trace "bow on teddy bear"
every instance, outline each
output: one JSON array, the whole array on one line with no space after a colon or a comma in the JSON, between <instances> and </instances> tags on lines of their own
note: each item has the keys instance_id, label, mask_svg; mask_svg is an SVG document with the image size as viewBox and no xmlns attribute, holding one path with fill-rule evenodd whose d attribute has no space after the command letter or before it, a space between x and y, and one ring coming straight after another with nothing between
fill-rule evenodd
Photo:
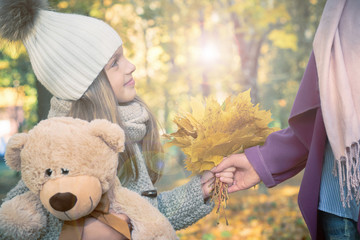
<instances>
[{"instance_id":1,"label":"bow on teddy bear","mask_svg":"<svg viewBox=\"0 0 360 240\"><path fill-rule=\"evenodd\" d=\"M21 172L22 180L30 191L15 197L3 203L0 209L0 238L11 239L38 239L47 223L46 212L43 207L54 216L64 221L63 227L60 238L67 239L67 234L74 235L73 227L81 229L81 220L84 216L91 215L104 222L109 222L112 227L130 238L130 233L122 221L109 213L109 207L115 212L124 214L128 216L133 227L131 239L177 239L176 234L168 220L144 198L134 192L122 187L117 175L118 163L118 153L123 151L125 138L123 130L117 125L105 120L94 120L90 122L67 117L58 117L44 120L27 133L16 134L10 140L7 146L5 158L7 164L13 169ZM81 230L77 238L81 238Z\"/></svg>"}]
</instances>

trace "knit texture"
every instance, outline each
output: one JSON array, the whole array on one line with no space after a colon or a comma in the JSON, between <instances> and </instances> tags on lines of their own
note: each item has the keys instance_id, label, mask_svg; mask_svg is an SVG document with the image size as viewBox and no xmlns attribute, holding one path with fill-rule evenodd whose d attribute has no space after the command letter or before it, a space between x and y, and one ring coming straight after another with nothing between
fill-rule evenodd
<instances>
[{"instance_id":1,"label":"knit texture","mask_svg":"<svg viewBox=\"0 0 360 240\"><path fill-rule=\"evenodd\" d=\"M152 183L151 179L148 173L147 169L143 155L141 151L141 147L138 143L143 139L146 133L146 123L149 119L148 113L140 104L135 102L131 102L131 103L124 105L118 107L119 111L120 117L124 125L124 130L126 134L126 141L130 141L133 145L135 153L135 159L138 167L139 175L137 180L131 179L129 181L125 186L125 187L134 191L141 195L141 192L148 190L152 190L156 189ZM145 197L153 206L157 208L157 199L153 198ZM134 171L135 171L134 165L133 167Z\"/></svg>"},{"instance_id":2,"label":"knit texture","mask_svg":"<svg viewBox=\"0 0 360 240\"><path fill-rule=\"evenodd\" d=\"M67 117L70 110L72 101L71 103L71 101L62 100L56 97L52 97L50 101L51 107L48 114L48 118L57 117Z\"/></svg>"},{"instance_id":3,"label":"knit texture","mask_svg":"<svg viewBox=\"0 0 360 240\"><path fill-rule=\"evenodd\" d=\"M149 119L149 115L147 111L138 103L134 102L132 102L125 105L118 106L119 113L121 119L124 124L125 130L126 133L128 138L127 141L134 143L141 141L144 137L146 133L146 123Z\"/></svg>"},{"instance_id":4,"label":"knit texture","mask_svg":"<svg viewBox=\"0 0 360 240\"><path fill-rule=\"evenodd\" d=\"M44 10L40 10L32 31L23 41L29 55L33 70L38 80L56 97L67 100L77 100L82 96L104 67L118 48L122 45L122 41L116 31L103 21L90 17L74 14L67 14Z\"/></svg>"},{"instance_id":5,"label":"knit texture","mask_svg":"<svg viewBox=\"0 0 360 240\"><path fill-rule=\"evenodd\" d=\"M201 176L195 176L186 184L169 191L161 193L158 198L158 208L169 220L175 230L183 229L191 225L197 221L211 212L214 206L214 202L211 200L206 201L205 203L202 195L201 182Z\"/></svg>"},{"instance_id":6,"label":"knit texture","mask_svg":"<svg viewBox=\"0 0 360 240\"><path fill-rule=\"evenodd\" d=\"M200 176L197 176L192 178L189 183L174 189L171 191L160 193L158 198L153 198L145 197L151 204L159 209L169 220L176 231L191 225L210 212L214 206L212 202L204 203L201 186ZM138 103L132 102L133 103L118 107L121 119L124 123L125 131L129 141L133 142L136 157L136 161L139 169L139 176L137 180L130 180L126 187L140 194L144 191L156 189L152 183L146 167L145 161L138 142L142 140L146 133L146 122L149 118L147 111Z\"/></svg>"},{"instance_id":7,"label":"knit texture","mask_svg":"<svg viewBox=\"0 0 360 240\"><path fill-rule=\"evenodd\" d=\"M214 206L213 201L204 202L202 195L200 176L195 176L186 184L169 191L160 193L157 198L151 198L143 196L145 198L162 213L168 218L175 230L179 230L188 227L211 212ZM139 177L137 181L131 181L125 187L140 194L142 192L148 190L156 189L152 183L148 173L144 158L141 152L141 148L139 144L146 132L146 127L144 133L143 126L148 116L144 108L137 103L131 103L124 106L119 106L120 116L124 123L125 131L129 140L133 141L136 155L136 159L139 169ZM48 220L46 229L42 230L40 239L48 240L51 239L57 239L61 230L63 222L57 219L48 212ZM61 100L53 97L51 101L51 109L48 117L62 116L66 116L72 104L68 101ZM10 191L4 201L6 201L29 190L25 185L21 179L17 186ZM0 240L2 239L0 233Z\"/></svg>"}]
</instances>

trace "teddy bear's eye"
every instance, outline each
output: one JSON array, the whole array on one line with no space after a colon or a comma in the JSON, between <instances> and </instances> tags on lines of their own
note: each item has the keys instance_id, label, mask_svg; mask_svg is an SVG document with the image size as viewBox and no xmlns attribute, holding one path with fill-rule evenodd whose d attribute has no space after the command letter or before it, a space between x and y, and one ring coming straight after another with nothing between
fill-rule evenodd
<instances>
[{"instance_id":1,"label":"teddy bear's eye","mask_svg":"<svg viewBox=\"0 0 360 240\"><path fill-rule=\"evenodd\" d=\"M47 176L51 176L51 175L53 171L50 169L46 169L45 172L46 177Z\"/></svg>"},{"instance_id":2,"label":"teddy bear's eye","mask_svg":"<svg viewBox=\"0 0 360 240\"><path fill-rule=\"evenodd\" d=\"M67 169L61 168L62 173L63 175L67 175L69 172L69 170Z\"/></svg>"}]
</instances>

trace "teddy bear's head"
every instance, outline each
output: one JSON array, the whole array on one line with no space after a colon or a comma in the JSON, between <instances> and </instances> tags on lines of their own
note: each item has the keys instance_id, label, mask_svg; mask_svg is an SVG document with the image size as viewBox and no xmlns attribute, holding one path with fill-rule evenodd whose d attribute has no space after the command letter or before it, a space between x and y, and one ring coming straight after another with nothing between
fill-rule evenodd
<instances>
[{"instance_id":1,"label":"teddy bear's head","mask_svg":"<svg viewBox=\"0 0 360 240\"><path fill-rule=\"evenodd\" d=\"M45 119L27 133L16 134L10 140L7 146L5 157L6 163L13 169L21 172L23 181L33 193L38 194L43 205L55 216L63 220L75 220L92 212L100 201L102 195L109 190L116 178L118 163L118 153L124 150L124 132L119 126L106 120L96 120L89 122L67 117Z\"/></svg>"}]
</instances>

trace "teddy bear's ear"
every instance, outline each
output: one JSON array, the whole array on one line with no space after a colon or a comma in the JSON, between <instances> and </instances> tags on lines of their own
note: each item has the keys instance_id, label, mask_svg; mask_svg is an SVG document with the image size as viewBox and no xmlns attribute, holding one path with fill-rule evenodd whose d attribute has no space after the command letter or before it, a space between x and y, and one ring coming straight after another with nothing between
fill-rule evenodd
<instances>
[{"instance_id":1,"label":"teddy bear's ear","mask_svg":"<svg viewBox=\"0 0 360 240\"><path fill-rule=\"evenodd\" d=\"M21 170L21 161L20 154L28 138L28 134L24 133L19 133L14 135L10 138L10 139L7 145L5 153L5 160L7 165L14 170L19 171Z\"/></svg>"},{"instance_id":2,"label":"teddy bear's ear","mask_svg":"<svg viewBox=\"0 0 360 240\"><path fill-rule=\"evenodd\" d=\"M100 138L111 148L115 151L118 152L122 152L124 149L125 135L123 129L117 124L111 123L110 121L102 119L97 119L92 121L91 121L89 125L90 133L91 134Z\"/></svg>"}]
</instances>

